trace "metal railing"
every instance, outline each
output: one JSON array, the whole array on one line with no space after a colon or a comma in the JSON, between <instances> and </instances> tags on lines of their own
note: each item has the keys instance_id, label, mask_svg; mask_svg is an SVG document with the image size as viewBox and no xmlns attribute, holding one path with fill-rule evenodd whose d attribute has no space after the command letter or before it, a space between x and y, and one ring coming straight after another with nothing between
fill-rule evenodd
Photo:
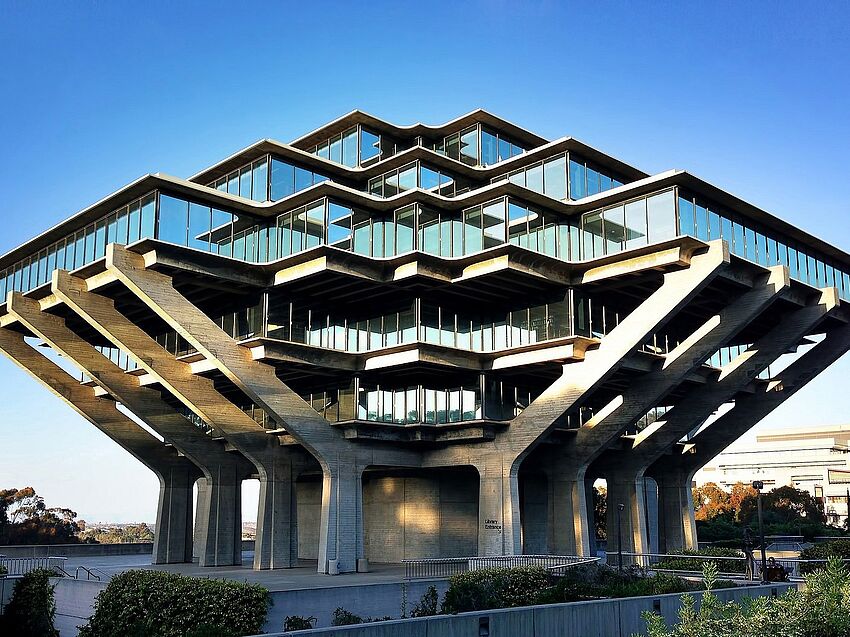
<instances>
[{"instance_id":1,"label":"metal railing","mask_svg":"<svg viewBox=\"0 0 850 637\"><path fill-rule=\"evenodd\" d=\"M472 571L488 568L510 568L526 566L541 566L556 575L571 567L596 562L601 558L588 558L576 556L538 555L508 555L506 556L484 556L428 559L404 560L405 572L405 579L443 578Z\"/></svg>"},{"instance_id":2,"label":"metal railing","mask_svg":"<svg viewBox=\"0 0 850 637\"><path fill-rule=\"evenodd\" d=\"M717 564L719 575L734 578L761 579L761 561L757 554L750 573L747 568L747 558L743 556L733 557L701 555L659 554L623 552L623 564L629 566L636 566L646 570L694 576L702 576L702 564L706 562ZM774 556L772 562L768 559L768 566L781 566L791 581L801 581L807 573L822 567L827 563L828 559L805 559ZM608 552L607 557L607 565L616 566L618 561L618 552ZM850 565L850 559L842 559L844 565Z\"/></svg>"},{"instance_id":3,"label":"metal railing","mask_svg":"<svg viewBox=\"0 0 850 637\"><path fill-rule=\"evenodd\" d=\"M24 575L32 571L39 569L47 569L56 571L59 574L67 574L64 568L66 557L26 557L18 558L8 557L0 555L0 565L6 568L8 575Z\"/></svg>"}]
</instances>

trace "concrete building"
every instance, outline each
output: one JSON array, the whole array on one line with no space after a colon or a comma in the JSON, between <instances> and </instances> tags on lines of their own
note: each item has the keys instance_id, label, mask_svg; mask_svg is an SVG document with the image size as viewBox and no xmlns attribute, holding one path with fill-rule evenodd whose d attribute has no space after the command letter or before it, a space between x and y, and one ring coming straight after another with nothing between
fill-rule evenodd
<instances>
[{"instance_id":1,"label":"concrete building","mask_svg":"<svg viewBox=\"0 0 850 637\"><path fill-rule=\"evenodd\" d=\"M822 501L829 523L842 527L846 523L850 498L850 425L825 427L808 427L776 430L757 435L755 441L737 441L697 472L694 479L697 485L713 482L726 489L738 482L749 483L755 480L762 480L767 491L784 485L807 491Z\"/></svg>"},{"instance_id":2,"label":"concrete building","mask_svg":"<svg viewBox=\"0 0 850 637\"><path fill-rule=\"evenodd\" d=\"M695 545L690 483L696 470L850 348L850 255L681 170L651 176L570 137L550 141L479 109L440 126L396 126L356 110L288 144L264 139L188 179L148 174L0 257L0 350L156 473L161 482L155 561L225 565L238 561L241 481L252 476L260 481L255 568L287 568L298 558L316 559L319 572L364 570L372 562L422 557L532 553L587 554L593 551L591 483L605 477L612 504L623 504L626 548L647 549L646 479L658 483L659 543L665 549ZM827 336L774 379L763 379L763 369L816 333ZM681 441L726 402L735 408L683 445ZM54 364L43 344L84 373L83 381ZM193 512L192 487L197 481L200 496Z\"/></svg>"}]
</instances>

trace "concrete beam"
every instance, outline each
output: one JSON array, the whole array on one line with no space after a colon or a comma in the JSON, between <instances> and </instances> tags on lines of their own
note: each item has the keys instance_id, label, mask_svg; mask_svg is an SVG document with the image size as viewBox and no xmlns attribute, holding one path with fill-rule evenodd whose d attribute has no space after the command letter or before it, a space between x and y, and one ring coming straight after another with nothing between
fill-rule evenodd
<instances>
[{"instance_id":1,"label":"concrete beam","mask_svg":"<svg viewBox=\"0 0 850 637\"><path fill-rule=\"evenodd\" d=\"M556 526L550 529L553 551L557 554L591 554L592 510L585 508L589 497L584 493L589 465L621 437L626 429L659 403L668 394L754 319L767 309L789 285L788 270L782 267L775 267L761 281L755 281L751 290L734 299L717 314L711 317L666 356L660 366L634 380L625 393L616 397L575 432L575 436L563 446L546 450L545 459L557 514L552 518Z\"/></svg>"},{"instance_id":2,"label":"concrete beam","mask_svg":"<svg viewBox=\"0 0 850 637\"><path fill-rule=\"evenodd\" d=\"M201 550L201 566L216 566L241 564L241 512L234 492L241 491L241 480L251 474L251 467L241 456L228 452L166 403L155 390L140 387L136 378L128 374L67 327L60 317L43 312L37 302L16 292L9 296L8 311L16 316L20 322L57 352L73 363L190 460L203 472L217 501L216 517L198 522L216 529L207 535L207 545Z\"/></svg>"},{"instance_id":3,"label":"concrete beam","mask_svg":"<svg viewBox=\"0 0 850 637\"><path fill-rule=\"evenodd\" d=\"M339 519L340 515L360 515L358 508L352 509L348 500L350 484L369 465L420 466L419 453L365 444L354 447L303 399L277 377L274 368L254 360L249 350L241 346L216 325L213 321L174 288L170 277L146 268L142 257L120 246L109 245L106 258L107 268L134 294L257 404L263 408L318 460L324 475L324 487L320 539L319 572L354 571L363 555L362 520ZM359 480L355 486L359 495L360 485Z\"/></svg>"},{"instance_id":4,"label":"concrete beam","mask_svg":"<svg viewBox=\"0 0 850 637\"><path fill-rule=\"evenodd\" d=\"M5 329L0 329L0 350L13 362L157 475L160 485L157 512L157 519L152 561L156 564L192 562L192 485L202 474L197 466L155 437L119 409L116 402L95 397L92 387L86 387L55 363L26 343L22 334Z\"/></svg>"},{"instance_id":5,"label":"concrete beam","mask_svg":"<svg viewBox=\"0 0 850 637\"><path fill-rule=\"evenodd\" d=\"M622 518L625 526L624 539L629 541L629 549L638 552L646 552L648 548L646 532L646 514L644 506L644 474L646 469L680 440L706 420L716 409L733 398L765 369L783 354L795 348L806 335L811 334L824 319L839 306L837 292L834 288L826 288L809 306L791 311L783 317L779 324L760 338L748 349L722 368L716 381L693 390L666 414L663 420L636 435L632 448L624 452L610 452L596 461L590 472L607 476L608 495L610 504L626 504L628 514ZM609 537L617 537L616 521L609 519Z\"/></svg>"},{"instance_id":6,"label":"concrete beam","mask_svg":"<svg viewBox=\"0 0 850 637\"><path fill-rule=\"evenodd\" d=\"M551 385L511 423L509 428L491 443L483 443L472 448L437 450L426 461L435 466L448 466L469 461L478 468L481 479L479 507L479 553L484 555L521 553L519 490L517 482L518 470L523 460L560 422L569 410L582 403L623 364L625 360L714 279L730 262L728 247L723 241L711 242L705 251L690 257L688 267L664 274L662 286L631 313L602 340L598 348L587 352L582 362L564 365L562 376Z\"/></svg>"},{"instance_id":7,"label":"concrete beam","mask_svg":"<svg viewBox=\"0 0 850 637\"><path fill-rule=\"evenodd\" d=\"M260 478L260 496L254 566L258 569L293 567L296 562L294 518L288 514L293 508L294 491L293 482L310 460L296 450L285 449L254 420L216 390L212 380L194 374L190 363L178 360L141 329L116 309L113 301L107 297L87 291L87 282L64 271L55 271L53 282L54 293L73 311L117 347L129 353L146 373L206 422L220 435L252 463Z\"/></svg>"}]
</instances>

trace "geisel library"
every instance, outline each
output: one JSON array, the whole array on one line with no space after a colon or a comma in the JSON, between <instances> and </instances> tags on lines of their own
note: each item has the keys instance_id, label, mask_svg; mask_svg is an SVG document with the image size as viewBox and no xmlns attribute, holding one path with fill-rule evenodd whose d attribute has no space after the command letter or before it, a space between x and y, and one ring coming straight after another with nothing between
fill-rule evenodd
<instances>
[{"instance_id":1,"label":"geisel library","mask_svg":"<svg viewBox=\"0 0 850 637\"><path fill-rule=\"evenodd\" d=\"M188 179L148 174L0 258L0 350L159 476L155 563L241 564L241 481L256 478L260 484L254 568L289 568L298 558L317 560L319 572L365 571L370 563L434 557L525 554L587 555L594 552L592 481L607 479L609 511L622 504L623 547L645 553L652 533L663 552L696 544L690 485L694 472L850 349L850 255L681 170L651 176L570 137L550 141L481 110L439 126L396 126L357 110L290 143L260 141ZM609 551L617 547L617 515L609 514ZM793 361L771 376L771 364L801 347Z\"/></svg>"}]
</instances>

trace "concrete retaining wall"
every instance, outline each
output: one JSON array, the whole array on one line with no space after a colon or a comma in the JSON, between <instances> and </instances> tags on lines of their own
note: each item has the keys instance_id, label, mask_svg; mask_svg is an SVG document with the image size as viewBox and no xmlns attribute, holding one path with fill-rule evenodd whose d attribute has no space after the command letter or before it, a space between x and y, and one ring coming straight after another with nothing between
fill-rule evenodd
<instances>
[{"instance_id":1,"label":"concrete retaining wall","mask_svg":"<svg viewBox=\"0 0 850 637\"><path fill-rule=\"evenodd\" d=\"M56 585L55 591L56 611L54 626L59 630L62 637L76 637L78 632L77 628L85 623L92 614L95 597L107 586L105 582L78 580L63 578L52 578L51 582Z\"/></svg>"},{"instance_id":2,"label":"concrete retaining wall","mask_svg":"<svg viewBox=\"0 0 850 637\"><path fill-rule=\"evenodd\" d=\"M669 624L676 620L681 601L681 594L581 602L468 613L450 616L389 621L364 625L334 628L321 628L293 633L270 633L266 637L313 637L478 637L483 634L493 637L561 637L574 635L584 637L628 637L645 634L645 623L641 616L644 611L655 611L661 613ZM795 584L777 584L768 586L742 587L718 591L716 595L725 601L767 595L778 595ZM360 614L359 606L353 605L345 608ZM336 599L341 606L345 598L341 595ZM270 621L266 628L267 632L273 630ZM297 614L308 614L306 609Z\"/></svg>"}]
</instances>

